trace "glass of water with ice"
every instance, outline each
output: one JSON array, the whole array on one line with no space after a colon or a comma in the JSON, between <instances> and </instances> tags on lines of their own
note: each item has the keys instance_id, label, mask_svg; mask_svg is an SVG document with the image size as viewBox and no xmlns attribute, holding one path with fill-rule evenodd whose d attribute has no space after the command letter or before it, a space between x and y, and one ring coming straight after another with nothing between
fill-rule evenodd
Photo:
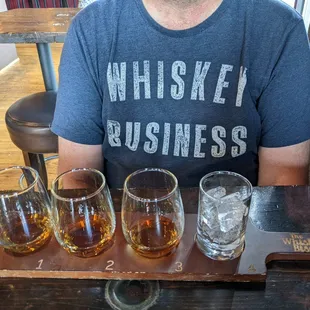
<instances>
[{"instance_id":1,"label":"glass of water with ice","mask_svg":"<svg viewBox=\"0 0 310 310\"><path fill-rule=\"evenodd\" d=\"M244 248L245 240L245 233L252 193L252 185L246 178L236 173L225 171L219 171L208 174L201 179L200 184L199 200L198 223L196 242L200 250L207 256L216 260L227 260L236 258L241 255Z\"/></svg>"}]
</instances>

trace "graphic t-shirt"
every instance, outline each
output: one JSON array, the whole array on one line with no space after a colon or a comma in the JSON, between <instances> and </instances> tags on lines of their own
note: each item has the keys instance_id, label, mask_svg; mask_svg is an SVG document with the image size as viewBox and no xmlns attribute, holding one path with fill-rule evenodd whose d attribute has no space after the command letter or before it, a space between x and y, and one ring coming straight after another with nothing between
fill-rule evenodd
<instances>
[{"instance_id":1,"label":"graphic t-shirt","mask_svg":"<svg viewBox=\"0 0 310 310\"><path fill-rule=\"evenodd\" d=\"M104 172L111 187L122 187L126 176L137 169L148 167L159 167L168 169L176 175L181 186L198 186L200 178L210 171L229 170L245 175L255 186L258 176L258 150L259 146L271 148L297 144L310 138L310 49L304 24L300 15L279 0L224 0L218 9L204 22L188 30L175 31L166 29L154 21L140 0L101 0L92 4L78 14L73 20L65 41L60 68L60 80L56 111L52 129L57 135L77 143L92 145L102 144L104 159Z\"/></svg>"}]
</instances>

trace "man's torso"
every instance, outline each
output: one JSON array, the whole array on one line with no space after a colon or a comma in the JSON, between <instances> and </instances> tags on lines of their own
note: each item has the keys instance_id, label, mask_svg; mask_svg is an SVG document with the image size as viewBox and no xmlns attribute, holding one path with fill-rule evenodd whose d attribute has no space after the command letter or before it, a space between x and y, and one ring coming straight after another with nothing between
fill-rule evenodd
<instances>
[{"instance_id":1,"label":"man's torso","mask_svg":"<svg viewBox=\"0 0 310 310\"><path fill-rule=\"evenodd\" d=\"M216 12L201 24L191 29L180 31L171 31L160 26L149 16L140 0L116 0L109 3L100 0L96 5L96 11L89 8L88 17L87 29L95 29L87 43L95 73L102 96L102 120L104 131L103 152L105 160L105 172L111 186L121 186L125 177L134 170L144 167L163 167L176 174L182 186L197 186L200 178L207 173L216 170L230 170L240 173L256 185L258 164L257 156L261 133L261 119L257 109L257 103L260 95L267 84L276 61L279 37L289 29L281 29L280 33L276 33L281 24L282 17L274 21L273 28L266 25L271 14L258 1L240 0L224 0ZM268 1L267 4L273 8L275 1ZM83 16L80 20L82 26Z\"/></svg>"}]
</instances>

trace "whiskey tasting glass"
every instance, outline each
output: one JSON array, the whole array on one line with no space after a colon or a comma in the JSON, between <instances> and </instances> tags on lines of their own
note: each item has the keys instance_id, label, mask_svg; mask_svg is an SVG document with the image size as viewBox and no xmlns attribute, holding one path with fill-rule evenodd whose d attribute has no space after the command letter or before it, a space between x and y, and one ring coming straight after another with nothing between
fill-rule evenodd
<instances>
[{"instance_id":1,"label":"whiskey tasting glass","mask_svg":"<svg viewBox=\"0 0 310 310\"><path fill-rule=\"evenodd\" d=\"M124 235L127 241L136 252L141 255L150 258L157 258L168 255L175 250L183 234L184 228L184 214L183 205L176 177L170 172L164 169L148 168L147 169L139 170L127 177L124 184L124 188L122 204L122 227Z\"/></svg>"},{"instance_id":2,"label":"whiskey tasting glass","mask_svg":"<svg viewBox=\"0 0 310 310\"><path fill-rule=\"evenodd\" d=\"M218 171L207 175L201 179L200 184L197 236L196 242L201 251L207 256L216 260L224 260L233 259L241 255L244 248L245 240L245 233L252 193L252 185L247 179L240 175L232 172L224 171Z\"/></svg>"},{"instance_id":3,"label":"whiskey tasting glass","mask_svg":"<svg viewBox=\"0 0 310 310\"><path fill-rule=\"evenodd\" d=\"M45 188L39 176L37 171L30 167L16 166L7 168L0 170L0 245L10 252L20 254L27 254L35 251L39 249L50 240L51 234L50 211L50 201Z\"/></svg>"},{"instance_id":4,"label":"whiskey tasting glass","mask_svg":"<svg viewBox=\"0 0 310 310\"><path fill-rule=\"evenodd\" d=\"M61 246L68 252L81 257L89 257L98 255L101 252L108 249L113 244L116 222L111 196L103 174L95 169L80 168L69 171L62 174L55 179L52 184L52 219L54 227L55 236Z\"/></svg>"}]
</instances>

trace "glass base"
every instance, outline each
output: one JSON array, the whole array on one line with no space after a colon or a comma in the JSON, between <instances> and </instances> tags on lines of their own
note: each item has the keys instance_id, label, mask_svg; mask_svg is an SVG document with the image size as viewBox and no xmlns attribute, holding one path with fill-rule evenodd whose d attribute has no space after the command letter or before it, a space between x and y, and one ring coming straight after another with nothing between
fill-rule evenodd
<instances>
[{"instance_id":1,"label":"glass base","mask_svg":"<svg viewBox=\"0 0 310 310\"><path fill-rule=\"evenodd\" d=\"M178 248L179 240L176 240L176 242L170 246L166 248L161 249L147 250L136 247L133 245L131 245L133 249L134 250L140 255L147 258L154 259L168 256L176 251L177 246Z\"/></svg>"},{"instance_id":2,"label":"glass base","mask_svg":"<svg viewBox=\"0 0 310 310\"><path fill-rule=\"evenodd\" d=\"M197 233L196 238L196 243L201 252L208 257L214 260L232 260L240 256L242 253L244 249L245 239L244 237L240 239L239 238L239 242L235 242L231 244L225 245L221 245L214 243L210 242L207 238L201 238Z\"/></svg>"},{"instance_id":3,"label":"glass base","mask_svg":"<svg viewBox=\"0 0 310 310\"><path fill-rule=\"evenodd\" d=\"M24 244L14 244L13 246L7 247L4 248L5 252L10 255L21 257L29 254L38 252L38 251L47 246L52 237L51 232L52 231L47 231L43 233L42 233L39 237L32 241Z\"/></svg>"},{"instance_id":4,"label":"glass base","mask_svg":"<svg viewBox=\"0 0 310 310\"><path fill-rule=\"evenodd\" d=\"M69 246L68 244L62 242L62 243L59 242L66 251L70 254L72 254L78 257L84 258L88 258L96 256L109 249L113 246L114 242L114 234L110 239L106 240L103 243L102 241L95 245L87 248L81 248Z\"/></svg>"}]
</instances>

